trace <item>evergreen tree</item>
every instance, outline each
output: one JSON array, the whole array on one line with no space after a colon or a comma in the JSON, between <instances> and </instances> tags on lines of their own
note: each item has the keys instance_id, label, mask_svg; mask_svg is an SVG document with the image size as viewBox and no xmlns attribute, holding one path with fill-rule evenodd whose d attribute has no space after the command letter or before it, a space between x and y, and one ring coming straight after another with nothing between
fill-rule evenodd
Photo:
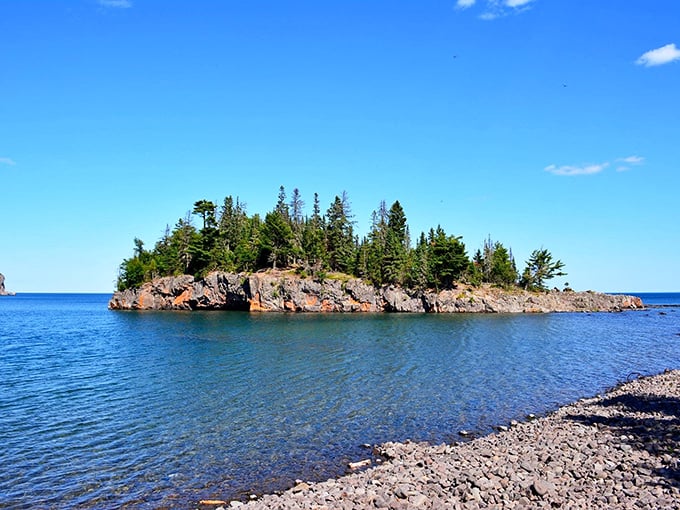
<instances>
[{"instance_id":1,"label":"evergreen tree","mask_svg":"<svg viewBox=\"0 0 680 510\"><path fill-rule=\"evenodd\" d=\"M304 203L302 199L298 188L294 188L292 197L289 204L290 218L293 225L302 225L304 217L303 213Z\"/></svg>"},{"instance_id":2,"label":"evergreen tree","mask_svg":"<svg viewBox=\"0 0 680 510\"><path fill-rule=\"evenodd\" d=\"M380 202L378 211L373 211L372 216L371 229L367 237L361 245L365 245L362 256L363 266L363 277L368 279L376 285L382 285L385 281L385 274L383 264L387 247L388 231L388 212L384 200Z\"/></svg>"},{"instance_id":3,"label":"evergreen tree","mask_svg":"<svg viewBox=\"0 0 680 510\"><path fill-rule=\"evenodd\" d=\"M491 267L490 282L496 284L504 286L508 286L516 283L518 277L514 262L512 255L500 242L495 242L494 247L493 254L491 258Z\"/></svg>"},{"instance_id":4,"label":"evergreen tree","mask_svg":"<svg viewBox=\"0 0 680 510\"><path fill-rule=\"evenodd\" d=\"M258 261L261 247L260 236L262 228L262 223L260 215L256 214L245 221L243 230L234 251L235 265L237 271L253 271L261 267L266 267L266 259L264 265L258 265Z\"/></svg>"},{"instance_id":5,"label":"evergreen tree","mask_svg":"<svg viewBox=\"0 0 680 510\"><path fill-rule=\"evenodd\" d=\"M429 252L430 252L428 241L424 233L421 233L414 250L410 254L408 264L409 270L405 284L416 289L425 289L433 279L430 272Z\"/></svg>"},{"instance_id":6,"label":"evergreen tree","mask_svg":"<svg viewBox=\"0 0 680 510\"><path fill-rule=\"evenodd\" d=\"M473 265L468 272L467 278L473 282L481 282L492 283L497 285L506 286L516 283L518 277L514 260L510 251L504 247L502 243L492 240L490 236L485 241L482 250L477 250L473 258Z\"/></svg>"},{"instance_id":7,"label":"evergreen tree","mask_svg":"<svg viewBox=\"0 0 680 510\"><path fill-rule=\"evenodd\" d=\"M298 264L301 258L304 258L303 240L304 220L303 211L304 203L302 199L298 188L295 188L289 204L290 218L290 224L292 232L291 251L294 263Z\"/></svg>"},{"instance_id":8,"label":"evergreen tree","mask_svg":"<svg viewBox=\"0 0 680 510\"><path fill-rule=\"evenodd\" d=\"M277 269L277 262L283 266L287 266L289 258L292 253L292 230L282 213L278 210L274 210L266 215L264 223L261 231L260 242L263 257L272 264L273 269Z\"/></svg>"},{"instance_id":9,"label":"evergreen tree","mask_svg":"<svg viewBox=\"0 0 680 510\"><path fill-rule=\"evenodd\" d=\"M286 222L290 222L290 211L287 203L286 202L286 194L285 189L282 184L279 189L278 200L275 209L281 216Z\"/></svg>"},{"instance_id":10,"label":"evergreen tree","mask_svg":"<svg viewBox=\"0 0 680 510\"><path fill-rule=\"evenodd\" d=\"M564 263L559 260L553 262L552 255L546 248L533 251L527 262L521 278L520 285L527 289L536 290L546 290L545 281L560 276L564 276L567 274L562 271Z\"/></svg>"},{"instance_id":11,"label":"evergreen tree","mask_svg":"<svg viewBox=\"0 0 680 510\"><path fill-rule=\"evenodd\" d=\"M180 264L181 273L186 274L191 274L190 269L196 250L200 244L200 237L191 221L191 216L188 212L184 219L179 220L172 234L170 242L178 256Z\"/></svg>"},{"instance_id":12,"label":"evergreen tree","mask_svg":"<svg viewBox=\"0 0 680 510\"><path fill-rule=\"evenodd\" d=\"M471 261L467 257L462 238L445 234L441 226L421 234L414 249L410 247L409 231L405 213L399 201L395 201L388 210L383 200L372 215L370 231L359 245L355 234L350 202L346 192L334 199L325 215L321 214L318 194L314 193L313 214L307 218L303 214L304 203L297 187L287 203L285 189L281 185L276 205L263 221L258 214L248 217L243 203L229 196L225 198L218 215L215 204L207 200L199 200L171 231L169 226L150 252L140 239L135 238L133 256L121 262L117 284L119 289L134 287L159 276L186 274L201 276L214 269L248 272L267 267L276 269L304 265L304 269L319 274L323 269L361 276L376 285L397 284L418 288L449 287L462 278L471 283L487 282L506 286L516 283L518 274L512 252L489 237ZM519 283L527 288L545 289L545 281L564 274L562 261L554 261L547 249L533 251ZM192 215L200 217L200 231L192 223Z\"/></svg>"},{"instance_id":13,"label":"evergreen tree","mask_svg":"<svg viewBox=\"0 0 680 510\"><path fill-rule=\"evenodd\" d=\"M314 200L312 217L305 221L303 228L302 239L302 249L307 269L314 273L320 271L325 263L325 236L323 219L320 214L320 208L318 194L314 193Z\"/></svg>"},{"instance_id":14,"label":"evergreen tree","mask_svg":"<svg viewBox=\"0 0 680 510\"><path fill-rule=\"evenodd\" d=\"M388 283L393 283L402 284L405 278L405 267L407 255L409 248L408 230L405 213L398 200L391 207L388 214L387 232L383 264L384 272L384 280Z\"/></svg>"},{"instance_id":15,"label":"evergreen tree","mask_svg":"<svg viewBox=\"0 0 680 510\"><path fill-rule=\"evenodd\" d=\"M354 268L356 252L356 243L354 237L352 223L349 218L348 203L345 192L342 199L337 196L327 211L325 227L327 247L326 248L329 266L331 270L352 274Z\"/></svg>"},{"instance_id":16,"label":"evergreen tree","mask_svg":"<svg viewBox=\"0 0 680 510\"><path fill-rule=\"evenodd\" d=\"M435 231L431 229L428 241L430 245L429 255L429 259L431 283L435 288L445 287L451 287L456 280L460 277L470 264L465 251L465 245L461 241L461 237L447 235L439 225Z\"/></svg>"},{"instance_id":17,"label":"evergreen tree","mask_svg":"<svg viewBox=\"0 0 680 510\"><path fill-rule=\"evenodd\" d=\"M200 200L194 203L193 214L196 214L202 217L203 223L203 230L210 228L214 228L216 225L216 206L213 202L206 200Z\"/></svg>"},{"instance_id":18,"label":"evergreen tree","mask_svg":"<svg viewBox=\"0 0 680 510\"><path fill-rule=\"evenodd\" d=\"M241 239L248 219L246 214L245 205L241 203L237 197L235 203L232 196L227 196L224 200L221 209L218 227L219 232L219 236L225 250L229 251L233 251Z\"/></svg>"},{"instance_id":19,"label":"evergreen tree","mask_svg":"<svg viewBox=\"0 0 680 510\"><path fill-rule=\"evenodd\" d=\"M168 276L181 274L182 270L181 264L176 246L172 242L172 237L169 225L166 225L166 228L162 237L155 245L153 253L158 267L159 276Z\"/></svg>"}]
</instances>

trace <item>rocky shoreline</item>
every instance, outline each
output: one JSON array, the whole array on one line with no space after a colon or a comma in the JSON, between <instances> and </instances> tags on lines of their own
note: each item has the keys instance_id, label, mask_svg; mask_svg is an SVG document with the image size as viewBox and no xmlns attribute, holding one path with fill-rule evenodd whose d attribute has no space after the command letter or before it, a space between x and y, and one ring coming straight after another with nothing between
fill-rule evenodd
<instances>
[{"instance_id":1,"label":"rocky shoreline","mask_svg":"<svg viewBox=\"0 0 680 510\"><path fill-rule=\"evenodd\" d=\"M387 461L379 465L333 480L317 483L300 481L296 486L280 495L267 495L245 504L239 501L203 501L198 506L205 509L243 507L251 510L266 509L320 509L382 508L393 509L471 509L558 508L581 509L603 508L618 509L680 509L680 371L676 370L651 377L641 377L594 398L583 399L544 417L502 427L498 433L454 445L432 445L425 443L389 443L374 448Z\"/></svg>"},{"instance_id":2,"label":"rocky shoreline","mask_svg":"<svg viewBox=\"0 0 680 510\"><path fill-rule=\"evenodd\" d=\"M108 305L111 310L236 310L256 312L391 312L434 313L524 313L616 311L645 308L643 302L636 296L614 295L589 291L583 292L563 291L531 292L518 289L506 290L488 285L477 287L459 284L456 288L439 291L429 290L411 290L391 285L377 288L358 279L335 274L322 280L301 277L292 272L261 272L250 274L237 274L215 271L203 278L197 279L189 275L162 278L146 283L139 288L115 292Z\"/></svg>"}]
</instances>

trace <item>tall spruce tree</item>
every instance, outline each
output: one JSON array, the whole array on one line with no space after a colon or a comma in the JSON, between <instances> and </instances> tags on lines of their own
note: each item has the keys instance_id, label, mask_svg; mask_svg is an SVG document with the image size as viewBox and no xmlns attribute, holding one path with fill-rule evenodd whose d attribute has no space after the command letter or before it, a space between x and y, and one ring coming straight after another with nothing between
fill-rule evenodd
<instances>
[{"instance_id":1,"label":"tall spruce tree","mask_svg":"<svg viewBox=\"0 0 680 510\"><path fill-rule=\"evenodd\" d=\"M343 199L337 196L327 211L325 227L326 236L328 263L331 270L350 274L353 272L356 255L356 243L354 238L352 222L350 220L350 216L346 196L343 192Z\"/></svg>"},{"instance_id":2,"label":"tall spruce tree","mask_svg":"<svg viewBox=\"0 0 680 510\"><path fill-rule=\"evenodd\" d=\"M314 192L314 200L312 216L306 220L303 227L302 246L305 262L307 269L313 273L316 273L324 267L326 254L325 245L324 221L320 213L320 207L318 194Z\"/></svg>"},{"instance_id":3,"label":"tall spruce tree","mask_svg":"<svg viewBox=\"0 0 680 510\"><path fill-rule=\"evenodd\" d=\"M376 285L382 285L385 281L385 274L383 264L387 245L388 231L388 213L385 201L380 202L378 210L372 212L371 228L367 239L362 243L363 249L362 260L365 267L363 269L364 273L362 276L368 279Z\"/></svg>"},{"instance_id":4,"label":"tall spruce tree","mask_svg":"<svg viewBox=\"0 0 680 510\"><path fill-rule=\"evenodd\" d=\"M272 264L272 269L277 269L277 263L281 266L287 266L288 262L293 250L292 241L292 229L282 213L277 209L267 214L261 231L260 240L260 244L263 258Z\"/></svg>"},{"instance_id":5,"label":"tall spruce tree","mask_svg":"<svg viewBox=\"0 0 680 510\"><path fill-rule=\"evenodd\" d=\"M465 251L465 246L460 237L446 234L442 227L438 226L436 230L431 229L428 240L430 246L429 255L429 259L431 283L435 288L444 288L451 287L456 280L461 276L470 263Z\"/></svg>"},{"instance_id":6,"label":"tall spruce tree","mask_svg":"<svg viewBox=\"0 0 680 510\"><path fill-rule=\"evenodd\" d=\"M407 255L409 249L408 228L405 213L398 200L391 207L388 214L387 231L386 241L383 264L385 282L390 283L402 284L405 278L405 274Z\"/></svg>"}]
</instances>

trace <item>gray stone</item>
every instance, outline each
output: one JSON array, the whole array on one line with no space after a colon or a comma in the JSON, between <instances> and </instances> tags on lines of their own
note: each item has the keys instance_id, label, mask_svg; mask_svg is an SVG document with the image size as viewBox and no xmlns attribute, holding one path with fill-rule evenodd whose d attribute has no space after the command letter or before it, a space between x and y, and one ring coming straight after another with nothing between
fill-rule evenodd
<instances>
[{"instance_id":1,"label":"gray stone","mask_svg":"<svg viewBox=\"0 0 680 510\"><path fill-rule=\"evenodd\" d=\"M554 485L551 483L541 479L535 479L532 484L531 487L535 494L540 497L544 497L546 495L550 492L554 490Z\"/></svg>"},{"instance_id":2,"label":"gray stone","mask_svg":"<svg viewBox=\"0 0 680 510\"><path fill-rule=\"evenodd\" d=\"M5 290L5 277L1 272L0 274L0 296L12 296L16 294Z\"/></svg>"},{"instance_id":3,"label":"gray stone","mask_svg":"<svg viewBox=\"0 0 680 510\"><path fill-rule=\"evenodd\" d=\"M356 278L315 280L311 278L302 278L289 271L272 271L249 274L237 274L215 271L198 280L189 275L162 278L143 284L140 288L114 292L108 307L117 310L140 309L173 310L195 310L206 309L245 310L263 312L395 312L421 313L426 312L451 313L465 312L486 313L558 312L577 311L611 311L644 307L637 297L594 293L558 292L534 293L518 289L510 293L486 284L478 287L463 286L438 292L407 289L393 285L376 288Z\"/></svg>"}]
</instances>

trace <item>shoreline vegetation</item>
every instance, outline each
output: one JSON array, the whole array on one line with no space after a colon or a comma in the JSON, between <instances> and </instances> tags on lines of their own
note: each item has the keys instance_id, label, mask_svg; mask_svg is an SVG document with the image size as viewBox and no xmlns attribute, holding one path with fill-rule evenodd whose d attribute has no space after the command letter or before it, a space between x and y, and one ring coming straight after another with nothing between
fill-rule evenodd
<instances>
[{"instance_id":1,"label":"shoreline vegetation","mask_svg":"<svg viewBox=\"0 0 680 510\"><path fill-rule=\"evenodd\" d=\"M121 262L116 287L118 291L137 288L160 278L187 275L202 279L214 271L251 274L263 270L291 270L301 277L322 281L332 274L343 274L347 278L357 278L377 288L391 285L415 291L451 289L460 283L476 286L490 284L510 289L548 290L547 282L554 277L565 276L563 263L542 247L532 252L523 271L519 272L511 249L489 236L470 259L461 236L448 234L440 225L420 234L413 243L404 208L397 199L389 208L383 199L372 215L368 234L362 237L356 234L356 225L347 193L336 196L324 214L321 209L318 194L314 194L312 214L305 214L302 196L296 187L289 200L282 185L275 206L263 216L259 214L247 215L245 203L228 195L219 208L215 202L203 199L195 202L192 210L171 229L167 224L164 234L151 249L146 249L143 241L135 237L133 256ZM199 226L194 225L194 218L198 218Z\"/></svg>"},{"instance_id":2,"label":"shoreline vegetation","mask_svg":"<svg viewBox=\"0 0 680 510\"><path fill-rule=\"evenodd\" d=\"M373 447L377 457L385 461L364 469L373 463L369 458L352 465L357 471L342 477L321 482L297 481L295 486L281 494L269 494L245 503L240 501L202 500L197 506L202 509L241 507L251 509L420 508L424 509L545 508L680 509L680 461L677 454L680 443L680 370L666 371L661 374L627 381L599 396L579 400L543 417L528 416L527 421L498 427L497 433L463 442L437 445L426 443L388 443Z\"/></svg>"},{"instance_id":3,"label":"shoreline vegetation","mask_svg":"<svg viewBox=\"0 0 680 510\"><path fill-rule=\"evenodd\" d=\"M206 199L195 202L192 210L171 229L168 225L162 238L148 251L137 237L133 256L121 262L115 292L109 304L110 309L198 310L203 309L309 312L488 312L612 311L643 308L641 300L631 296L619 297L590 292L574 293L566 282L563 290L549 290L547 281L565 275L564 264L544 248L533 250L520 274L511 250L489 236L470 259L461 237L447 234L440 225L420 234L413 247L405 212L398 200L389 209L383 200L372 214L368 235L358 238L347 193L336 196L326 212L322 214L318 195L314 194L312 215L304 215L304 202L297 187L288 201L285 189L281 185L276 204L263 218L258 214L248 216L245 203L228 195L220 207ZM194 217L200 218L200 227L193 226Z\"/></svg>"}]
</instances>

